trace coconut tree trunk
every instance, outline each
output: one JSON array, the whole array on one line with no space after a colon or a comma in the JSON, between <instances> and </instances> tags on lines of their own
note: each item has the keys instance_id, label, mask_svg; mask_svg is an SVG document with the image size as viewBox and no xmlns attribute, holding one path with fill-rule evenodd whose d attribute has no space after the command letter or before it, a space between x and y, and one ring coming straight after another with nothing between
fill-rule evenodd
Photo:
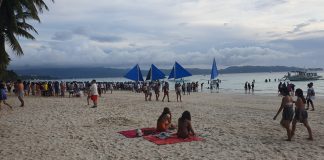
<instances>
[{"instance_id":1,"label":"coconut tree trunk","mask_svg":"<svg viewBox=\"0 0 324 160\"><path fill-rule=\"evenodd\" d=\"M5 50L5 39L2 33L0 35L0 72L4 71L9 63L10 59L9 56Z\"/></svg>"}]
</instances>

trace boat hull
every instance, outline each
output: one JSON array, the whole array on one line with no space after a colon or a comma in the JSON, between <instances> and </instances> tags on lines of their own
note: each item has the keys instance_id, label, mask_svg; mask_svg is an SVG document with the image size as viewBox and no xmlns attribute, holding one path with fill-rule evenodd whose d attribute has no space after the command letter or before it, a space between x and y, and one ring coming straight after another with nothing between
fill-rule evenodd
<instances>
[{"instance_id":1,"label":"boat hull","mask_svg":"<svg viewBox=\"0 0 324 160\"><path fill-rule=\"evenodd\" d=\"M322 77L320 76L318 77L287 77L288 80L293 81L309 81L318 80Z\"/></svg>"}]
</instances>

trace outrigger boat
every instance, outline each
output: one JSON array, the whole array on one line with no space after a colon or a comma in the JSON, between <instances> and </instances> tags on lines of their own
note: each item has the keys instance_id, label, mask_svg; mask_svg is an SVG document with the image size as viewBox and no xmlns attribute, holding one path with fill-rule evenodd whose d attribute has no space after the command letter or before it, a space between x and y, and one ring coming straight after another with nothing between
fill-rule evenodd
<instances>
[{"instance_id":1,"label":"outrigger boat","mask_svg":"<svg viewBox=\"0 0 324 160\"><path fill-rule=\"evenodd\" d=\"M323 77L321 76L319 76L316 72L300 71L291 71L287 73L288 74L283 77L283 80L298 81L305 81L318 80Z\"/></svg>"}]
</instances>

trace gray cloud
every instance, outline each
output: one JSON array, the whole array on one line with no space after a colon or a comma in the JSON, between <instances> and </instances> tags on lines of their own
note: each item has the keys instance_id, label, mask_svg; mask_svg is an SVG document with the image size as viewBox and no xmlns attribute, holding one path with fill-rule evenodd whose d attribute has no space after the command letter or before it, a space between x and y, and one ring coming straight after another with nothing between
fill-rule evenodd
<instances>
[{"instance_id":1,"label":"gray cloud","mask_svg":"<svg viewBox=\"0 0 324 160\"><path fill-rule=\"evenodd\" d=\"M70 32L56 32L52 38L54 40L58 40L62 41L71 40L73 36L74 35Z\"/></svg>"},{"instance_id":2,"label":"gray cloud","mask_svg":"<svg viewBox=\"0 0 324 160\"><path fill-rule=\"evenodd\" d=\"M324 35L321 26L323 18L322 11L323 2L318 1L305 6L303 2L295 1L292 8L288 0L258 0L247 2L231 0L225 1L203 0L159 0L153 1L149 0L131 1L125 0L113 1L99 0L94 3L87 0L57 0L55 4L51 5L50 11L42 15L42 24L34 24L40 34L37 38L38 41L21 41L26 55L21 57L12 56L12 66L26 65L33 66L94 66L117 67L128 67L138 63L144 66L154 63L167 68L176 60L187 66L201 66L210 67L211 59L215 56L218 64L222 66L237 65L300 65L310 55L318 56L311 65L317 65L322 67L323 56L319 56L324 49L322 44Z\"/></svg>"},{"instance_id":3,"label":"gray cloud","mask_svg":"<svg viewBox=\"0 0 324 160\"><path fill-rule=\"evenodd\" d=\"M122 38L117 36L101 35L97 35L93 36L88 37L92 40L100 42L118 42L122 41Z\"/></svg>"},{"instance_id":4,"label":"gray cloud","mask_svg":"<svg viewBox=\"0 0 324 160\"><path fill-rule=\"evenodd\" d=\"M256 9L260 9L261 10L267 8L275 7L275 6L284 4L288 2L287 0L256 0L254 4Z\"/></svg>"}]
</instances>

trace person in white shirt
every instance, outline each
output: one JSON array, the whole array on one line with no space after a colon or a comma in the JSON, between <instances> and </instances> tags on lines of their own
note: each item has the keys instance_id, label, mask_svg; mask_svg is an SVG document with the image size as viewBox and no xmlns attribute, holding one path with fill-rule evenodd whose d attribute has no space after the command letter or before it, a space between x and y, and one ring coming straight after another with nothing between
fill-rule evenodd
<instances>
[{"instance_id":1,"label":"person in white shirt","mask_svg":"<svg viewBox=\"0 0 324 160\"><path fill-rule=\"evenodd\" d=\"M306 110L310 109L309 108L309 104L311 104L312 110L313 111L315 110L314 107L313 101L315 100L315 92L313 87L313 83L312 82L307 85L308 87L306 99L307 99L307 105Z\"/></svg>"},{"instance_id":2,"label":"person in white shirt","mask_svg":"<svg viewBox=\"0 0 324 160\"><path fill-rule=\"evenodd\" d=\"M98 92L98 88L96 82L96 80L92 80L91 83L90 89L90 93L91 97L90 97L93 102L94 105L90 108L96 108L97 106L98 94L99 96Z\"/></svg>"}]
</instances>

